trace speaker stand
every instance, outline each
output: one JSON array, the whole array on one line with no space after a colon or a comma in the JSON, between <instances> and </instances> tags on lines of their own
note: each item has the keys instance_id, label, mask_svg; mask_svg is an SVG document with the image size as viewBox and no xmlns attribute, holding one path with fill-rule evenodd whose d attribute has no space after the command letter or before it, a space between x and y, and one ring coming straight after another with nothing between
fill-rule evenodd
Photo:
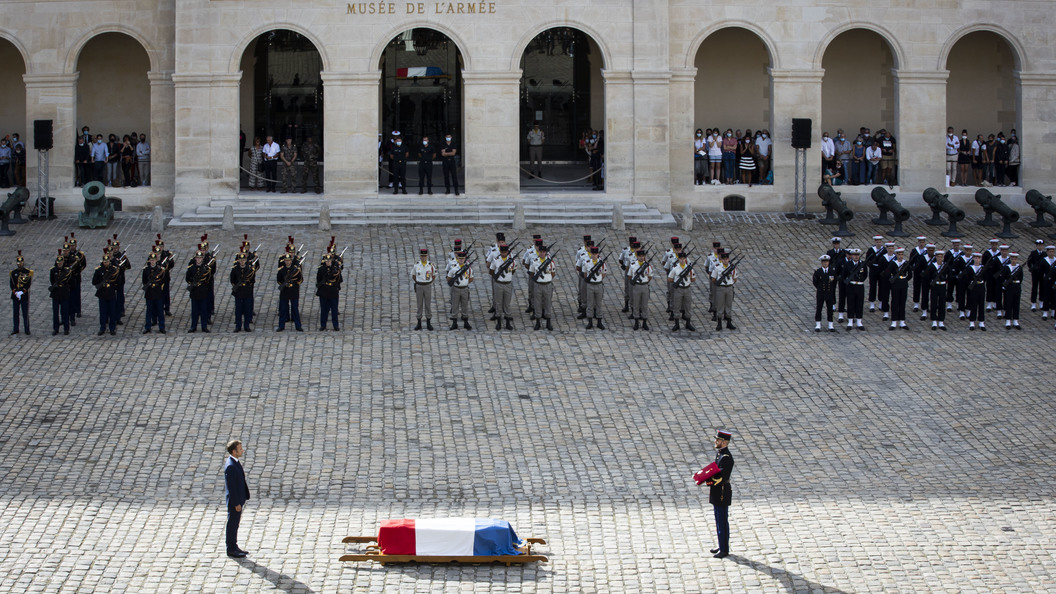
<instances>
[{"instance_id":1,"label":"speaker stand","mask_svg":"<svg viewBox=\"0 0 1056 594\"><path fill-rule=\"evenodd\" d=\"M49 150L38 150L37 203L37 218L46 220L55 218L55 214L51 212L51 204L52 200L49 196Z\"/></svg>"}]
</instances>

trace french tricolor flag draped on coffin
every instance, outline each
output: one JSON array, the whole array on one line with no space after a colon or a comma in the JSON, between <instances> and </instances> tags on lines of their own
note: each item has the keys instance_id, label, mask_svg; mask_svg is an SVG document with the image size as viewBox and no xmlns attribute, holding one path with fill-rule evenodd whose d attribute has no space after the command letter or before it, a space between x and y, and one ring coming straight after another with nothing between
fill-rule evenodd
<instances>
[{"instance_id":1,"label":"french tricolor flag draped on coffin","mask_svg":"<svg viewBox=\"0 0 1056 594\"><path fill-rule=\"evenodd\" d=\"M444 74L441 68L431 66L429 67L422 67L400 68L397 69L397 77L405 78L416 77L422 77L441 76Z\"/></svg>"},{"instance_id":2,"label":"french tricolor flag draped on coffin","mask_svg":"<svg viewBox=\"0 0 1056 594\"><path fill-rule=\"evenodd\" d=\"M474 518L445 518L441 519L391 519L381 521L377 542L383 555L441 556L490 556L523 554L515 548L523 545L508 522L503 520Z\"/></svg>"}]
</instances>

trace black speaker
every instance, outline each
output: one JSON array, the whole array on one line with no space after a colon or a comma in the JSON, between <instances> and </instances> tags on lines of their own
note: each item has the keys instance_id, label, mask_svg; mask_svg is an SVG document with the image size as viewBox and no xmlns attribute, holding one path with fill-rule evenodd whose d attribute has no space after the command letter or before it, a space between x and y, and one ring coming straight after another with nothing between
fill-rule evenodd
<instances>
[{"instance_id":1,"label":"black speaker","mask_svg":"<svg viewBox=\"0 0 1056 594\"><path fill-rule=\"evenodd\" d=\"M791 147L806 149L811 147L811 134L812 120L808 118L792 118L792 130Z\"/></svg>"},{"instance_id":2,"label":"black speaker","mask_svg":"<svg viewBox=\"0 0 1056 594\"><path fill-rule=\"evenodd\" d=\"M34 120L34 150L49 150L53 148L53 120Z\"/></svg>"}]
</instances>

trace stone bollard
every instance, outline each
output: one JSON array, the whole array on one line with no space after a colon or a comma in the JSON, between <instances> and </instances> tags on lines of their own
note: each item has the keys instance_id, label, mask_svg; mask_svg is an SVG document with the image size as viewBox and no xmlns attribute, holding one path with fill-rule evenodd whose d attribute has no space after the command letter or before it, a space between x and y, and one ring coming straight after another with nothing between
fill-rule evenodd
<instances>
[{"instance_id":1,"label":"stone bollard","mask_svg":"<svg viewBox=\"0 0 1056 594\"><path fill-rule=\"evenodd\" d=\"M682 221L680 226L682 231L687 232L692 232L694 225L694 215L692 207L690 204L686 204L683 210L683 214Z\"/></svg>"},{"instance_id":2,"label":"stone bollard","mask_svg":"<svg viewBox=\"0 0 1056 594\"><path fill-rule=\"evenodd\" d=\"M224 212L222 224L222 230L234 230L235 228L233 208L232 204L224 207Z\"/></svg>"},{"instance_id":3,"label":"stone bollard","mask_svg":"<svg viewBox=\"0 0 1056 594\"><path fill-rule=\"evenodd\" d=\"M165 226L162 207L159 205L154 206L151 225L151 230L156 233L164 232Z\"/></svg>"},{"instance_id":4,"label":"stone bollard","mask_svg":"<svg viewBox=\"0 0 1056 594\"><path fill-rule=\"evenodd\" d=\"M617 203L613 205L612 220L611 229L619 231L624 231L626 228L624 218L623 207L621 203Z\"/></svg>"},{"instance_id":5,"label":"stone bollard","mask_svg":"<svg viewBox=\"0 0 1056 594\"><path fill-rule=\"evenodd\" d=\"M329 206L326 202L320 206L318 229L324 231L330 231L332 226L331 223L331 218Z\"/></svg>"},{"instance_id":6,"label":"stone bollard","mask_svg":"<svg viewBox=\"0 0 1056 594\"><path fill-rule=\"evenodd\" d=\"M513 230L521 231L526 229L527 227L525 219L525 214L523 204L517 203L515 206L513 224Z\"/></svg>"}]
</instances>

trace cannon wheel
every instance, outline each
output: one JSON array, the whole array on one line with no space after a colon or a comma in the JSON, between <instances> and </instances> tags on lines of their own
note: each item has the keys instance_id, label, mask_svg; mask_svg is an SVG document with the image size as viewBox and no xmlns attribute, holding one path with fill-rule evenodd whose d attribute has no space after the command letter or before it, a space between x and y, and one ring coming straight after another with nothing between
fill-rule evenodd
<instances>
[{"instance_id":1,"label":"cannon wheel","mask_svg":"<svg viewBox=\"0 0 1056 594\"><path fill-rule=\"evenodd\" d=\"M0 212L0 236L11 236L15 235L15 231L9 230L9 217Z\"/></svg>"}]
</instances>

